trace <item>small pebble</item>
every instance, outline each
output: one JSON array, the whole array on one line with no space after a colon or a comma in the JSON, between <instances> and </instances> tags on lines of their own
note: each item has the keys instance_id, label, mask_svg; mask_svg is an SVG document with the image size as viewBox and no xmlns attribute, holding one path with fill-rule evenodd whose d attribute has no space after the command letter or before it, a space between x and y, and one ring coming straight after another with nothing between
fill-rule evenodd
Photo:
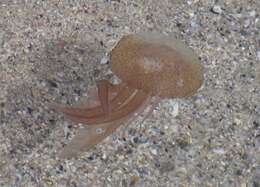
<instances>
[{"instance_id":1,"label":"small pebble","mask_svg":"<svg viewBox=\"0 0 260 187\"><path fill-rule=\"evenodd\" d=\"M100 64L104 65L102 64L107 64L108 62L108 58L109 57L105 56L101 59Z\"/></svg>"},{"instance_id":2,"label":"small pebble","mask_svg":"<svg viewBox=\"0 0 260 187\"><path fill-rule=\"evenodd\" d=\"M157 155L158 153L156 149L151 149L151 153L154 155Z\"/></svg>"},{"instance_id":3,"label":"small pebble","mask_svg":"<svg viewBox=\"0 0 260 187\"><path fill-rule=\"evenodd\" d=\"M249 14L251 17L255 17L256 15L256 11L254 10L249 13Z\"/></svg>"},{"instance_id":4,"label":"small pebble","mask_svg":"<svg viewBox=\"0 0 260 187\"><path fill-rule=\"evenodd\" d=\"M169 110L170 110L172 116L174 117L178 116L179 112L179 106L178 102L171 102L171 106Z\"/></svg>"},{"instance_id":5,"label":"small pebble","mask_svg":"<svg viewBox=\"0 0 260 187\"><path fill-rule=\"evenodd\" d=\"M222 8L218 5L214 5L211 10L213 13L217 14L221 14L222 12Z\"/></svg>"},{"instance_id":6,"label":"small pebble","mask_svg":"<svg viewBox=\"0 0 260 187\"><path fill-rule=\"evenodd\" d=\"M212 150L214 151L212 152L219 154L225 154L227 152L222 148L216 148Z\"/></svg>"},{"instance_id":7,"label":"small pebble","mask_svg":"<svg viewBox=\"0 0 260 187\"><path fill-rule=\"evenodd\" d=\"M260 49L258 51L257 49L256 55L257 53L257 58L260 59Z\"/></svg>"}]
</instances>

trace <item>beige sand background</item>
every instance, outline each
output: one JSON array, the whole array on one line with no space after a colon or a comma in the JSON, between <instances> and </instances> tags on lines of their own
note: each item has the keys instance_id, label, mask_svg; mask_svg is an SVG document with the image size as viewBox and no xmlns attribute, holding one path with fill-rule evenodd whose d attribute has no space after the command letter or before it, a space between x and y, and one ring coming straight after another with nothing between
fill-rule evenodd
<instances>
[{"instance_id":1,"label":"beige sand background","mask_svg":"<svg viewBox=\"0 0 260 187\"><path fill-rule=\"evenodd\" d=\"M0 0L0 186L68 186L73 187L98 186L142 186L146 187L199 186L244 186L256 187L260 186L260 126L260 79L259 75L260 45L260 0L225 0L221 1L205 0L96 0L66 0L62 1L56 0ZM77 158L69 160L60 160L56 157L61 148L70 141L77 129L61 115L50 110L46 105L50 101L72 104L78 101L98 79L112 77L108 64L101 63L103 58L124 34L140 31L155 31L163 33L173 33L195 51L200 57L205 70L205 81L202 88L193 96L186 99L173 99L163 100L150 117L140 126L140 119L134 120L127 128L122 127L93 149Z\"/></svg>"}]
</instances>

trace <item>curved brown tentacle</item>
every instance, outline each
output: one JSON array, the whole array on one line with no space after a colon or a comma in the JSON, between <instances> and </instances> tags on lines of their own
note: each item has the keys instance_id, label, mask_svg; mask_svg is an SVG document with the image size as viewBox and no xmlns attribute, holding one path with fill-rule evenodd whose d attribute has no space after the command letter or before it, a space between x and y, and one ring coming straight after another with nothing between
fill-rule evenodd
<instances>
[{"instance_id":1,"label":"curved brown tentacle","mask_svg":"<svg viewBox=\"0 0 260 187\"><path fill-rule=\"evenodd\" d=\"M125 121L127 126L128 125L133 115L133 113L125 117L118 120L106 123L99 124L94 126L85 126L81 129L78 132L73 138L63 149L60 153L59 156L61 158L69 158L74 157L83 152L87 151L97 144L99 143L112 133L121 125L122 125ZM143 112L145 105L149 103L148 99L141 107L139 107L137 111L134 112Z\"/></svg>"},{"instance_id":2,"label":"curved brown tentacle","mask_svg":"<svg viewBox=\"0 0 260 187\"><path fill-rule=\"evenodd\" d=\"M74 157L83 152L87 151L97 144L99 143L116 130L120 125L124 124L124 122L130 122L131 117L133 116L133 112L126 115L128 116L123 117L118 120L116 120L109 122L90 126L88 125L81 128L75 136L63 149L60 153L59 156L61 158L69 158ZM121 108L127 105L133 98L136 94L138 92L136 92L131 96L120 105L120 109ZM140 112L144 110L144 105L146 105L148 101L148 99L142 106L138 108L139 109L134 111L136 112Z\"/></svg>"},{"instance_id":3,"label":"curved brown tentacle","mask_svg":"<svg viewBox=\"0 0 260 187\"><path fill-rule=\"evenodd\" d=\"M75 136L62 150L59 154L59 157L64 159L66 158L70 158L74 157L83 152L87 151L103 140L112 133L121 125L126 121L130 121L129 120L133 114L134 113L129 113L127 116L119 118L120 119L109 122L95 125L96 126L86 126L79 130L77 134ZM125 101L117 108L120 109L127 105L132 99L136 96L137 92L134 92L130 97L122 101ZM139 110L143 107L139 107L138 110ZM88 100L91 99L90 97Z\"/></svg>"},{"instance_id":4,"label":"curved brown tentacle","mask_svg":"<svg viewBox=\"0 0 260 187\"><path fill-rule=\"evenodd\" d=\"M63 112L65 115L77 117L83 117L92 118L96 116L104 115L103 107L101 106L99 106L91 108L84 108L76 106L69 106L58 104L51 104L51 107L60 112ZM115 111L121 104L123 102L128 98L129 98L132 93L134 93L134 89L130 88L123 84L115 85L111 85L113 84L109 85L109 91L110 93L114 93L117 92L117 94L109 103L109 105L111 112Z\"/></svg>"},{"instance_id":5,"label":"curved brown tentacle","mask_svg":"<svg viewBox=\"0 0 260 187\"><path fill-rule=\"evenodd\" d=\"M137 91L129 97L126 101L121 104L118 110L114 111L109 115L108 116L104 115L97 116L93 117L80 116L68 115L68 119L69 117L72 121L80 123L85 123L89 125L92 125L106 123L115 121L120 119L126 117L134 112L140 107L141 107L149 96L149 95L141 91Z\"/></svg>"},{"instance_id":6,"label":"curved brown tentacle","mask_svg":"<svg viewBox=\"0 0 260 187\"><path fill-rule=\"evenodd\" d=\"M110 113L109 98L109 85L110 85L108 81L109 80L100 80L98 83L98 95L100 103L103 109L104 114L107 115Z\"/></svg>"}]
</instances>

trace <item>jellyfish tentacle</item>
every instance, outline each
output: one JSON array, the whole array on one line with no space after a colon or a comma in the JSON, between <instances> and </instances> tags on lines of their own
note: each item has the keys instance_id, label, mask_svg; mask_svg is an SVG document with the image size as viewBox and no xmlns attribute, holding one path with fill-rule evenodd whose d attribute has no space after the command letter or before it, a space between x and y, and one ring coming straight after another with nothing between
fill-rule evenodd
<instances>
[{"instance_id":1,"label":"jellyfish tentacle","mask_svg":"<svg viewBox=\"0 0 260 187\"><path fill-rule=\"evenodd\" d=\"M83 152L87 151L100 142L116 130L126 119L121 119L119 120L107 123L100 124L95 126L85 126L81 129L78 132L75 136L63 149L60 153L60 158L69 158L74 157ZM97 133L98 129L102 129L101 133Z\"/></svg>"},{"instance_id":2,"label":"jellyfish tentacle","mask_svg":"<svg viewBox=\"0 0 260 187\"><path fill-rule=\"evenodd\" d=\"M106 123L118 120L122 118L124 118L130 115L136 111L142 106L149 97L149 95L139 90L140 91L135 91L132 95L128 96L131 98L126 101L128 102L123 103L120 105L120 109L117 110L112 112L109 116L102 115L93 117L80 116L76 116L68 115L67 117L73 121L75 122L88 124L89 125L94 125L99 124Z\"/></svg>"},{"instance_id":3,"label":"jellyfish tentacle","mask_svg":"<svg viewBox=\"0 0 260 187\"><path fill-rule=\"evenodd\" d=\"M98 82L98 94L99 100L103 110L104 114L107 115L110 113L109 98L109 82L106 80L101 80L99 81Z\"/></svg>"},{"instance_id":4,"label":"jellyfish tentacle","mask_svg":"<svg viewBox=\"0 0 260 187\"><path fill-rule=\"evenodd\" d=\"M122 89L127 85L121 84L113 84L109 82L110 81L103 79L105 80L99 80L98 83L98 97L101 105L103 109L104 114L107 115L111 112L111 110L109 98L112 93L116 93L123 90Z\"/></svg>"},{"instance_id":5,"label":"jellyfish tentacle","mask_svg":"<svg viewBox=\"0 0 260 187\"><path fill-rule=\"evenodd\" d=\"M104 112L102 106L99 106L91 108L85 108L78 106L70 106L58 104L50 104L50 107L56 110L65 114L65 115L75 117L75 118L80 117L93 118L95 117L104 115ZM117 95L110 101L109 102L111 112L115 111L121 104L133 94L134 91L135 90L123 84L116 85L112 85L112 83L109 87L111 88L111 92L113 92L118 91Z\"/></svg>"}]
</instances>

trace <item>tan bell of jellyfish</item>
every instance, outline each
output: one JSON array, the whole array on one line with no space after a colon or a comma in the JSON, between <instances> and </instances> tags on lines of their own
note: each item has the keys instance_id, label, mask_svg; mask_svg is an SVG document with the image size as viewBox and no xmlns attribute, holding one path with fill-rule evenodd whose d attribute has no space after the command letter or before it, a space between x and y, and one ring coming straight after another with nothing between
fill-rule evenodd
<instances>
[{"instance_id":1,"label":"tan bell of jellyfish","mask_svg":"<svg viewBox=\"0 0 260 187\"><path fill-rule=\"evenodd\" d=\"M69 158L75 156L79 153L88 150L101 141L127 120L132 117L134 113L142 111L151 98L155 96L161 98L171 98L188 96L194 94L202 84L203 80L203 70L198 57L193 51L171 35L165 35L157 33L152 33L148 32L146 33L132 34L123 36L116 46L110 51L110 63L112 71L122 80L122 83L115 85L106 80L102 80L98 82L96 92L86 103L79 106L68 106L52 104L52 107L56 110L64 113L68 118L77 123L85 124L85 128L81 129L71 142L65 147L60 156L64 158ZM95 105L88 105L91 100L95 101Z\"/></svg>"}]
</instances>

